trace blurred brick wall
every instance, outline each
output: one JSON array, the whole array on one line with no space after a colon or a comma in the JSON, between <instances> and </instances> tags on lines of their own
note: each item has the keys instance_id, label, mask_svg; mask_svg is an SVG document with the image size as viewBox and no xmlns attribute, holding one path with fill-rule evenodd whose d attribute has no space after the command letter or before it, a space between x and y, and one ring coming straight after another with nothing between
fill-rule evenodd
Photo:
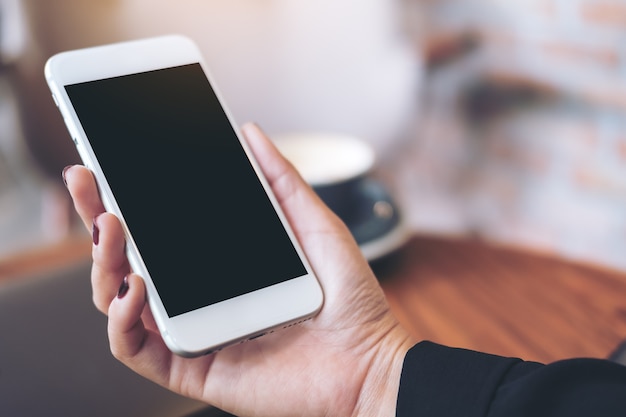
<instances>
[{"instance_id":1,"label":"blurred brick wall","mask_svg":"<svg viewBox=\"0 0 626 417\"><path fill-rule=\"evenodd\" d=\"M425 30L430 32L463 31L475 33L482 42L484 58L490 70L506 71L552 85L570 94L579 95L586 99L626 107L626 0L527 0L521 1L499 0L425 0L422 8L427 26Z\"/></svg>"},{"instance_id":2,"label":"blurred brick wall","mask_svg":"<svg viewBox=\"0 0 626 417\"><path fill-rule=\"evenodd\" d=\"M424 111L416 127L416 138L405 150L398 178L410 222L415 229L436 232L474 234L491 240L553 252L559 255L626 270L626 0L528 0L516 2L508 0L419 1L418 42L424 43L430 38L472 37L477 48L440 66L433 65L425 77Z\"/></svg>"}]
</instances>

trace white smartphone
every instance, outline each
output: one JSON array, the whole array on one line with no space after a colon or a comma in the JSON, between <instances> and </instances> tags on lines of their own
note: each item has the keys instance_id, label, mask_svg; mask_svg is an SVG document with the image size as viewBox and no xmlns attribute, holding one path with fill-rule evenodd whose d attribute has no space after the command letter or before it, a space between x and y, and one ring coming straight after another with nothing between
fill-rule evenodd
<instances>
[{"instance_id":1,"label":"white smartphone","mask_svg":"<svg viewBox=\"0 0 626 417\"><path fill-rule=\"evenodd\" d=\"M316 277L248 147L225 107L196 45L188 38L172 35L64 52L49 58L45 68L45 76L72 138L85 165L93 171L106 209L118 216L125 230L127 242L127 255L133 270L145 279L149 304L164 340L172 351L182 356L192 357L208 353L308 319L318 312L323 302L323 293Z\"/></svg>"}]
</instances>

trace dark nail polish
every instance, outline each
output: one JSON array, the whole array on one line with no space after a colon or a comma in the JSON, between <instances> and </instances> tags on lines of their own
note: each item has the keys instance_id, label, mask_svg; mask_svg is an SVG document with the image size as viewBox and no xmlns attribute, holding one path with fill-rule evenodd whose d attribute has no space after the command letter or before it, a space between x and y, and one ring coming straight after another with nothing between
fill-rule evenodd
<instances>
[{"instance_id":1,"label":"dark nail polish","mask_svg":"<svg viewBox=\"0 0 626 417\"><path fill-rule=\"evenodd\" d=\"M99 234L100 232L98 227L96 223L96 218L94 218L92 222L92 237L93 243L94 245L98 245L99 241Z\"/></svg>"},{"instance_id":2,"label":"dark nail polish","mask_svg":"<svg viewBox=\"0 0 626 417\"><path fill-rule=\"evenodd\" d=\"M64 185L67 187L66 173L72 166L73 165L69 165L65 167L64 168L62 172L62 177Z\"/></svg>"},{"instance_id":3,"label":"dark nail polish","mask_svg":"<svg viewBox=\"0 0 626 417\"><path fill-rule=\"evenodd\" d=\"M129 277L125 276L120 286L117 294L117 298L120 299L124 297L128 291L129 289L128 278Z\"/></svg>"}]
</instances>

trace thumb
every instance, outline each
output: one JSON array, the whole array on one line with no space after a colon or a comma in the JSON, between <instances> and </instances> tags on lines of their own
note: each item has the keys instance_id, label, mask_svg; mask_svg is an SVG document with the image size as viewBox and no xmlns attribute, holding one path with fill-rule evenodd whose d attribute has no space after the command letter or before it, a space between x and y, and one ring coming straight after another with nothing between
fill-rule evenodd
<instances>
[{"instance_id":1,"label":"thumb","mask_svg":"<svg viewBox=\"0 0 626 417\"><path fill-rule=\"evenodd\" d=\"M348 234L347 228L325 204L300 175L291 163L287 161L270 140L256 124L248 123L241 128L246 140L273 192L294 230L299 235L305 231L320 231L324 230Z\"/></svg>"},{"instance_id":2,"label":"thumb","mask_svg":"<svg viewBox=\"0 0 626 417\"><path fill-rule=\"evenodd\" d=\"M255 124L249 123L242 126L242 131L245 137L246 141L250 147L255 158L278 199L281 203L295 191L304 190L314 193L306 182L302 178L291 163L287 161L262 130Z\"/></svg>"}]
</instances>

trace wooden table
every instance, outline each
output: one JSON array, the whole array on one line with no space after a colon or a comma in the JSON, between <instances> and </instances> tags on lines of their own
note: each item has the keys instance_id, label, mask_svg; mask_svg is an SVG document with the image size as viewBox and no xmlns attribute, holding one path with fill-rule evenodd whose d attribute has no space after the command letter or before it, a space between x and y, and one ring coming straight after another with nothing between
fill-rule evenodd
<instances>
[{"instance_id":1,"label":"wooden table","mask_svg":"<svg viewBox=\"0 0 626 417\"><path fill-rule=\"evenodd\" d=\"M626 274L553 258L525 251L494 247L474 240L415 236L401 251L373 265L396 317L419 339L427 339L448 345L469 348L497 354L545 362L579 356L606 357L626 336ZM60 267L64 263L78 262L90 256L91 246L90 236L79 236L49 248L41 248L0 261L0 282L16 277L34 274Z\"/></svg>"},{"instance_id":2,"label":"wooden table","mask_svg":"<svg viewBox=\"0 0 626 417\"><path fill-rule=\"evenodd\" d=\"M424 236L416 236L398 253L374 266L392 309L402 323L419 339L426 339L452 346L474 349L491 353L545 362L572 357L607 357L626 337L626 274L587 265L570 262L531 252L496 247L471 240L455 240Z\"/></svg>"},{"instance_id":3,"label":"wooden table","mask_svg":"<svg viewBox=\"0 0 626 417\"><path fill-rule=\"evenodd\" d=\"M0 259L0 286L5 281L24 278L40 274L44 274L48 271L53 271L66 266L81 262L87 259L91 256L92 243L91 238L87 233L69 237L64 240L54 244L50 244L29 248L14 254L7 255Z\"/></svg>"}]
</instances>

